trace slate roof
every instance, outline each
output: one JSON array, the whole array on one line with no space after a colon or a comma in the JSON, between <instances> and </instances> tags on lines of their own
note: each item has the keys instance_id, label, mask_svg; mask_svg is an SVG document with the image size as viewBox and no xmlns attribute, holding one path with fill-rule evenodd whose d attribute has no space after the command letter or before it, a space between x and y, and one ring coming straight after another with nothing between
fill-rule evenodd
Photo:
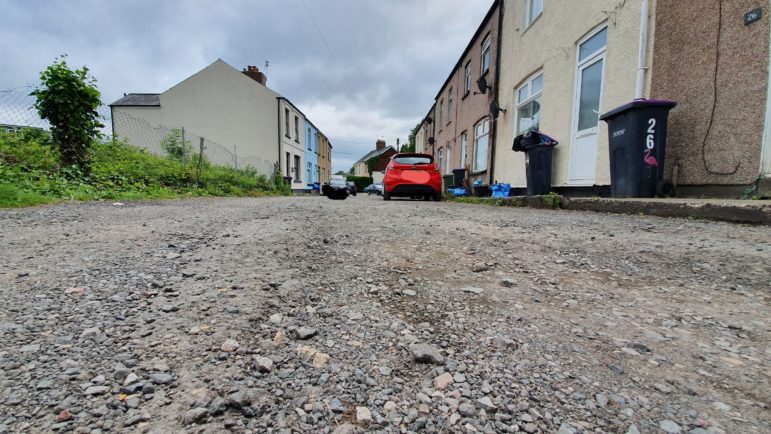
<instances>
[{"instance_id":1,"label":"slate roof","mask_svg":"<svg viewBox=\"0 0 771 434\"><path fill-rule=\"evenodd\" d=\"M380 155L384 153L388 150L391 149L395 149L391 146L388 146L382 149L376 149L368 153L363 157L353 164L357 164L361 162L364 162L372 158Z\"/></svg>"},{"instance_id":2,"label":"slate roof","mask_svg":"<svg viewBox=\"0 0 771 434\"><path fill-rule=\"evenodd\" d=\"M136 93L130 93L109 105L112 106L133 106L156 107L160 107L160 94Z\"/></svg>"}]
</instances>

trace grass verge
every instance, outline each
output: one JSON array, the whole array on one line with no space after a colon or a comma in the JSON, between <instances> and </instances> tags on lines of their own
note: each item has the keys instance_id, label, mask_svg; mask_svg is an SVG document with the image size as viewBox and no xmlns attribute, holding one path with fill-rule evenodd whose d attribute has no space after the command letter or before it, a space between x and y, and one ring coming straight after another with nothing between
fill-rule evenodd
<instances>
[{"instance_id":1,"label":"grass verge","mask_svg":"<svg viewBox=\"0 0 771 434\"><path fill-rule=\"evenodd\" d=\"M260 196L290 194L290 189L280 176L273 180L259 174L252 168L237 169L213 165L205 157L200 159L194 154L187 163L173 156L162 157L119 141L105 141L92 144L90 169L86 174L74 168L60 168L57 152L47 132L35 129L23 129L17 132L0 132L0 207L15 207L36 205L65 200L130 200L209 196Z\"/></svg>"}]
</instances>

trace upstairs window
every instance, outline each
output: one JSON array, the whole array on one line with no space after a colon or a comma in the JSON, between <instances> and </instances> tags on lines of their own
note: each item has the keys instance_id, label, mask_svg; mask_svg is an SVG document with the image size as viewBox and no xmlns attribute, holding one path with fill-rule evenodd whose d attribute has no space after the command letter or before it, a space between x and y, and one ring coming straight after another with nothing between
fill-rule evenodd
<instances>
[{"instance_id":1,"label":"upstairs window","mask_svg":"<svg viewBox=\"0 0 771 434\"><path fill-rule=\"evenodd\" d=\"M482 44L481 65L481 70L480 75L484 75L489 71L490 63L490 46L491 42L489 34L485 39Z\"/></svg>"},{"instance_id":2,"label":"upstairs window","mask_svg":"<svg viewBox=\"0 0 771 434\"><path fill-rule=\"evenodd\" d=\"M295 140L298 144L299 142L299 117L295 115L294 120L294 124Z\"/></svg>"},{"instance_id":3,"label":"upstairs window","mask_svg":"<svg viewBox=\"0 0 771 434\"><path fill-rule=\"evenodd\" d=\"M289 109L285 109L285 114L284 112L285 118L285 135L287 138L291 138L290 131L290 122Z\"/></svg>"},{"instance_id":4,"label":"upstairs window","mask_svg":"<svg viewBox=\"0 0 771 434\"><path fill-rule=\"evenodd\" d=\"M453 107L453 98L452 93L453 95L453 90L454 89L450 88L448 93L448 97L447 118L447 123L448 125L451 121L453 112L452 113Z\"/></svg>"},{"instance_id":5,"label":"upstairs window","mask_svg":"<svg viewBox=\"0 0 771 434\"><path fill-rule=\"evenodd\" d=\"M534 129L539 129L540 123L540 112L541 98L543 87L543 73L539 72L527 79L517 90L517 119L515 136L519 135Z\"/></svg>"},{"instance_id":6,"label":"upstairs window","mask_svg":"<svg viewBox=\"0 0 771 434\"><path fill-rule=\"evenodd\" d=\"M525 0L526 4L526 27L530 26L543 12L543 0Z\"/></svg>"},{"instance_id":7,"label":"upstairs window","mask_svg":"<svg viewBox=\"0 0 771 434\"><path fill-rule=\"evenodd\" d=\"M444 102L443 98L441 101L440 99L439 110L439 116L438 123L440 130L443 125L444 125L443 122Z\"/></svg>"},{"instance_id":8,"label":"upstairs window","mask_svg":"<svg viewBox=\"0 0 771 434\"><path fill-rule=\"evenodd\" d=\"M470 92L472 84L472 75L471 64L472 63L468 62L465 67L464 91L464 95L466 95Z\"/></svg>"}]
</instances>

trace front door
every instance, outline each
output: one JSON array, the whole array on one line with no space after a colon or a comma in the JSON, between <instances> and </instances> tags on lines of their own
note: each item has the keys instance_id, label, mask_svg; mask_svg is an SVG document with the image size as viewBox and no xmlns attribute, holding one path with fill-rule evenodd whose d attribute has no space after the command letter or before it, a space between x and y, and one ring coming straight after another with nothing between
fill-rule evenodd
<instances>
[{"instance_id":1,"label":"front door","mask_svg":"<svg viewBox=\"0 0 771 434\"><path fill-rule=\"evenodd\" d=\"M578 43L578 58L575 88L573 122L573 134L571 143L568 184L576 186L590 186L595 184L598 142L600 105L602 93L607 35L607 27L603 26Z\"/></svg>"}]
</instances>

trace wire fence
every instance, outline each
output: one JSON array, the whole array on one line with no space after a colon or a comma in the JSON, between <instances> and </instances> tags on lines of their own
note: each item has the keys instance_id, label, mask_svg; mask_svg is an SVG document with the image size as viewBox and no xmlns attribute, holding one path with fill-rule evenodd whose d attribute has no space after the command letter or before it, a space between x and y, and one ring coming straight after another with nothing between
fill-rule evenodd
<instances>
[{"instance_id":1,"label":"wire fence","mask_svg":"<svg viewBox=\"0 0 771 434\"><path fill-rule=\"evenodd\" d=\"M96 109L104 126L102 133L108 136L114 135L115 139L121 140L159 156L179 158L187 162L196 163L195 159L202 155L212 164L239 169L253 168L259 175L272 177L276 169L276 163L256 155L251 155L243 149L239 152L237 146L227 146L200 135L182 125L173 126L154 124L147 120L119 110L112 114L109 106L103 105ZM13 131L23 128L35 128L49 130L51 125L39 116L34 106L35 98L29 94L36 86L26 85L0 91L0 129Z\"/></svg>"}]
</instances>

